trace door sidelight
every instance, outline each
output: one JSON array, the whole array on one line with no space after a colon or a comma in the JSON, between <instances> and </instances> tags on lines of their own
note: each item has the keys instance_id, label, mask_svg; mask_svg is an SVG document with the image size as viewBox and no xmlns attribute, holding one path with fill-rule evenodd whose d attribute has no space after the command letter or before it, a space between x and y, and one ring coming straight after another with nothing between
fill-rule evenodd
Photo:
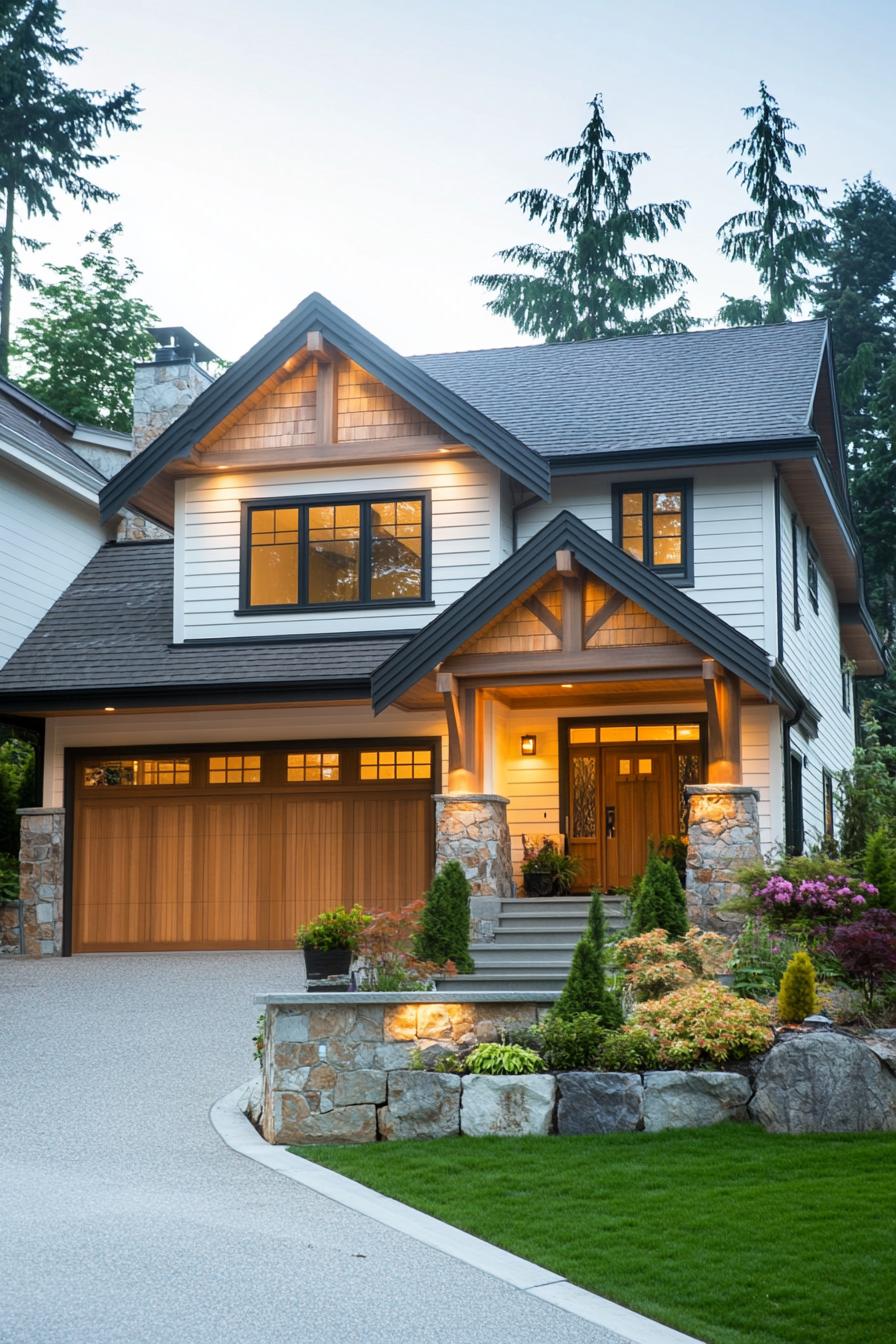
<instances>
[{"instance_id":1,"label":"door sidelight","mask_svg":"<svg viewBox=\"0 0 896 1344\"><path fill-rule=\"evenodd\" d=\"M605 833L607 838L614 839L616 836L616 810L615 806L609 805L605 809Z\"/></svg>"}]
</instances>

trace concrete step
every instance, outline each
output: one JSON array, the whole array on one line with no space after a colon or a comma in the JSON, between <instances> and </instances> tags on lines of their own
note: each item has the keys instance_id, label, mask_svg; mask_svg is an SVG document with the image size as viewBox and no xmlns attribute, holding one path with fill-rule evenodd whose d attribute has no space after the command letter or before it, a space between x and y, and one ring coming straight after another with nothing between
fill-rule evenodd
<instances>
[{"instance_id":1,"label":"concrete step","mask_svg":"<svg viewBox=\"0 0 896 1344\"><path fill-rule=\"evenodd\" d=\"M509 941L520 945L524 944L533 947L553 947L559 945L574 945L583 932L583 926L565 924L537 926L522 923L514 926L497 926L494 942L486 945L504 944Z\"/></svg>"},{"instance_id":2,"label":"concrete step","mask_svg":"<svg viewBox=\"0 0 896 1344\"><path fill-rule=\"evenodd\" d=\"M535 947L530 945L490 943L470 948L478 972L485 968L500 969L511 964L515 967L543 965L568 970L573 954L574 944L553 945L548 947Z\"/></svg>"},{"instance_id":3,"label":"concrete step","mask_svg":"<svg viewBox=\"0 0 896 1344\"><path fill-rule=\"evenodd\" d=\"M552 971L533 971L524 970L487 971L469 976L463 975L437 980L437 988L445 992L465 990L518 990L522 991L545 990L562 990L567 974L566 970Z\"/></svg>"}]
</instances>

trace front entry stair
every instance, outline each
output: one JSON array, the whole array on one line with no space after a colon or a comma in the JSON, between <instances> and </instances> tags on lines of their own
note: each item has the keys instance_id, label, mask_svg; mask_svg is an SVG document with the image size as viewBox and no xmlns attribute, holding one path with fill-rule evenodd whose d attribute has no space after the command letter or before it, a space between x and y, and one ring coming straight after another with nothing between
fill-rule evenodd
<instances>
[{"instance_id":1,"label":"front entry stair","mask_svg":"<svg viewBox=\"0 0 896 1344\"><path fill-rule=\"evenodd\" d=\"M461 975L439 980L436 985L442 992L454 989L497 990L561 990L567 977L575 945L584 930L590 897L570 895L556 898L515 898L502 900L494 941L472 944L470 950L476 969L474 975ZM608 933L618 932L625 927L623 897L607 895L604 900Z\"/></svg>"}]
</instances>

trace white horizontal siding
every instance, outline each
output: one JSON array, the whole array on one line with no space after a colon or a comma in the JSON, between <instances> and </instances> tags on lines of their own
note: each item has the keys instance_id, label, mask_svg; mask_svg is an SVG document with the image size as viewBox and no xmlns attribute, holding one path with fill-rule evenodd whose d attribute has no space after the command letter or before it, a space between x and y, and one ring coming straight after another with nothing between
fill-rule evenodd
<instances>
[{"instance_id":1,"label":"white horizontal siding","mask_svg":"<svg viewBox=\"0 0 896 1344\"><path fill-rule=\"evenodd\" d=\"M106 534L99 522L97 506L81 501L3 460L0 469L0 666L6 661L106 540Z\"/></svg>"},{"instance_id":2,"label":"white horizontal siding","mask_svg":"<svg viewBox=\"0 0 896 1344\"><path fill-rule=\"evenodd\" d=\"M435 461L349 466L190 478L179 486L175 592L180 611L174 622L175 639L212 638L261 634L280 635L419 628L496 566L501 557L501 491L499 472L477 457L446 458ZM405 609L382 604L369 610L233 616L239 604L240 502L288 496L332 498L351 493L384 494L416 490L431 491L431 582L433 605Z\"/></svg>"},{"instance_id":3,"label":"white horizontal siding","mask_svg":"<svg viewBox=\"0 0 896 1344\"><path fill-rule=\"evenodd\" d=\"M768 647L774 604L774 561L766 546L769 529L773 528L771 468L763 465L706 468L663 473L666 479L693 479L694 585L682 590L763 647ZM640 472L614 478L607 476L561 477L554 482L552 501L523 508L518 514L518 545L529 539L561 509L567 509L612 541L612 490L614 482L657 479Z\"/></svg>"}]
</instances>

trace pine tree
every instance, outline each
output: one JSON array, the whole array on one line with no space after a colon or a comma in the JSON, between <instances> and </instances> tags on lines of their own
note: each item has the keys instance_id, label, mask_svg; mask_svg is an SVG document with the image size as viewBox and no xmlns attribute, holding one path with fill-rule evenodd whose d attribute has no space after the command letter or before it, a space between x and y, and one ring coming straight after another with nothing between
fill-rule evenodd
<instances>
[{"instance_id":1,"label":"pine tree","mask_svg":"<svg viewBox=\"0 0 896 1344\"><path fill-rule=\"evenodd\" d=\"M131 258L117 259L113 244L122 226L116 225L99 233L89 233L84 242L97 245L83 256L79 265L50 266L54 280L37 283L32 315L18 327L12 355L25 366L17 379L24 389L68 418L123 432L132 430L133 362L148 358L154 344L146 329L156 318L150 307L129 292L140 273Z\"/></svg>"},{"instance_id":2,"label":"pine tree","mask_svg":"<svg viewBox=\"0 0 896 1344\"><path fill-rule=\"evenodd\" d=\"M877 888L878 897L868 899L871 906L896 910L896 845L890 832L884 827L880 827L869 836L865 849L862 867L862 875L865 881Z\"/></svg>"},{"instance_id":3,"label":"pine tree","mask_svg":"<svg viewBox=\"0 0 896 1344\"><path fill-rule=\"evenodd\" d=\"M415 941L415 953L420 959L441 965L450 960L461 974L473 974L475 967L469 952L470 886L459 863L452 859L444 865L436 875L424 898L425 904L422 914L420 932Z\"/></svg>"},{"instance_id":4,"label":"pine tree","mask_svg":"<svg viewBox=\"0 0 896 1344\"><path fill-rule=\"evenodd\" d=\"M781 981L778 997L778 1012L779 1020L784 1023L800 1023L807 1017L817 1012L819 1007L816 991L815 971L811 960L805 951L798 951L793 955L788 963Z\"/></svg>"},{"instance_id":5,"label":"pine tree","mask_svg":"<svg viewBox=\"0 0 896 1344\"><path fill-rule=\"evenodd\" d=\"M618 999L606 986L604 941L605 937L605 918L602 893L592 891L586 928L575 948L569 974L560 998L553 1011L557 1018L567 1019L585 1013L596 1015L606 1027L620 1026L622 1019L621 1008Z\"/></svg>"},{"instance_id":6,"label":"pine tree","mask_svg":"<svg viewBox=\"0 0 896 1344\"><path fill-rule=\"evenodd\" d=\"M69 87L56 71L79 64L84 51L67 43L58 0L11 0L0 9L0 282L0 374L8 374L11 299L15 274L26 287L31 281L18 268L21 249L35 249L36 242L16 235L16 208L20 205L28 216L59 216L54 192L59 191L79 201L84 207L115 199L115 194L94 184L85 174L108 163L112 156L97 154L95 147L100 137L137 128L138 90L133 84L114 94Z\"/></svg>"},{"instance_id":7,"label":"pine tree","mask_svg":"<svg viewBox=\"0 0 896 1344\"><path fill-rule=\"evenodd\" d=\"M650 161L646 153L611 150L614 138L605 121L601 96L597 94L590 104L592 114L576 145L554 149L546 159L571 169L567 196L540 187L513 192L507 203L518 205L529 220L541 224L550 236L562 238L568 246L553 248L533 241L498 252L501 261L522 266L527 270L476 275L472 281L498 296L487 304L490 310L513 321L520 332L554 341L582 340L612 335L678 331L693 325L682 286L695 278L683 263L633 248L641 243L654 244L683 223L689 202L681 200L635 206L631 203L632 177L637 166Z\"/></svg>"},{"instance_id":8,"label":"pine tree","mask_svg":"<svg viewBox=\"0 0 896 1344\"><path fill-rule=\"evenodd\" d=\"M767 294L766 298L737 299L727 295L719 316L725 323L751 325L780 323L797 310L811 291L810 264L822 257L827 229L820 215L823 189L789 181L793 159L805 155L805 146L787 137L797 125L784 115L763 81L759 87L759 104L743 108L744 117L756 120L749 134L733 143L728 152L739 155L729 170L743 185L755 207L729 218L718 230L723 255L730 260L752 263Z\"/></svg>"},{"instance_id":9,"label":"pine tree","mask_svg":"<svg viewBox=\"0 0 896 1344\"><path fill-rule=\"evenodd\" d=\"M639 882L632 904L631 933L636 935L659 928L664 930L670 938L682 937L687 931L686 897L674 865L653 852L649 857L645 871Z\"/></svg>"}]
</instances>

